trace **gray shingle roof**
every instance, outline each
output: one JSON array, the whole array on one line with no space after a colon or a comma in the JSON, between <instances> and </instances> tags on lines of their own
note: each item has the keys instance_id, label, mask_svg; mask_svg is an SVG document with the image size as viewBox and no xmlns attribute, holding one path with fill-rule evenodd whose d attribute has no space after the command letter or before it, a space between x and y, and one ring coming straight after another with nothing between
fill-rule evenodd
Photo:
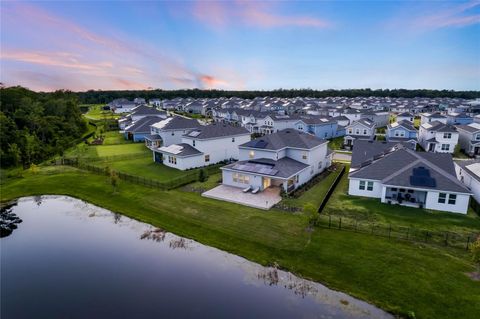
<instances>
[{"instance_id":1,"label":"gray shingle roof","mask_svg":"<svg viewBox=\"0 0 480 319\"><path fill-rule=\"evenodd\" d=\"M361 164L368 160L372 160L376 156L384 155L394 149L400 143L396 142L377 141L359 140L355 140L355 145L353 149L351 163L351 168L360 167Z\"/></svg>"},{"instance_id":2,"label":"gray shingle roof","mask_svg":"<svg viewBox=\"0 0 480 319\"><path fill-rule=\"evenodd\" d=\"M172 155L180 157L185 157L194 155L198 155L203 154L202 152L190 145L186 143L180 143L175 145L182 146L183 148L180 152L176 153L170 153L163 150L160 152L165 153L172 154Z\"/></svg>"},{"instance_id":3,"label":"gray shingle roof","mask_svg":"<svg viewBox=\"0 0 480 319\"><path fill-rule=\"evenodd\" d=\"M153 114L161 115L165 115L166 117L166 113L165 111L161 111L153 107L150 107L146 105L140 105L132 110L132 115L155 115Z\"/></svg>"},{"instance_id":4,"label":"gray shingle roof","mask_svg":"<svg viewBox=\"0 0 480 319\"><path fill-rule=\"evenodd\" d=\"M207 139L223 137L242 135L250 135L249 131L243 127L230 125L223 123L213 123L213 124L202 126L198 128L192 130L188 132L183 136L187 138L202 139Z\"/></svg>"},{"instance_id":5,"label":"gray shingle roof","mask_svg":"<svg viewBox=\"0 0 480 319\"><path fill-rule=\"evenodd\" d=\"M195 119L191 119L179 116L174 116L163 128L163 130L173 130L188 129L192 129L197 128L203 126Z\"/></svg>"},{"instance_id":6,"label":"gray shingle roof","mask_svg":"<svg viewBox=\"0 0 480 319\"><path fill-rule=\"evenodd\" d=\"M285 129L278 132L272 134L266 135L262 137L248 142L239 146L241 147L263 149L274 150L278 150L282 149L286 147L306 149L311 149L322 144L327 143L327 141L319 138L313 135L305 133L292 129Z\"/></svg>"},{"instance_id":7,"label":"gray shingle roof","mask_svg":"<svg viewBox=\"0 0 480 319\"><path fill-rule=\"evenodd\" d=\"M150 131L150 126L159 121L159 118L156 116L146 116L146 117L139 119L141 120L136 121L131 125L125 128L126 133L127 132L136 133L149 133Z\"/></svg>"},{"instance_id":8,"label":"gray shingle roof","mask_svg":"<svg viewBox=\"0 0 480 319\"><path fill-rule=\"evenodd\" d=\"M480 131L480 125L477 123L470 123L472 124L464 125L456 125L457 129L459 129L472 133Z\"/></svg>"},{"instance_id":9,"label":"gray shingle roof","mask_svg":"<svg viewBox=\"0 0 480 319\"><path fill-rule=\"evenodd\" d=\"M468 167L469 165L476 164L480 163L480 160L476 159L474 160L456 160L455 163L463 169L473 178L480 182L480 177L477 173L473 171Z\"/></svg>"},{"instance_id":10,"label":"gray shingle roof","mask_svg":"<svg viewBox=\"0 0 480 319\"><path fill-rule=\"evenodd\" d=\"M419 187L411 184L410 179L414 168L424 167L430 171L430 176L437 182L435 187L422 186L421 188L432 189L454 192L471 193L466 187L457 180L452 158L450 154L441 153L415 152L409 149L401 148L352 172L350 172L349 177L362 178L381 181L383 184L407 187Z\"/></svg>"},{"instance_id":11,"label":"gray shingle roof","mask_svg":"<svg viewBox=\"0 0 480 319\"><path fill-rule=\"evenodd\" d=\"M273 175L265 174L262 175L267 175L275 177L288 178L292 176L297 174L309 166L309 165L300 162L287 157L285 157L278 160L263 158L253 160L239 161L222 167L222 169L230 169L240 171L240 170L232 168L236 165L241 164L252 163L265 164L270 166L277 172ZM254 172L251 173L255 174Z\"/></svg>"}]
</instances>

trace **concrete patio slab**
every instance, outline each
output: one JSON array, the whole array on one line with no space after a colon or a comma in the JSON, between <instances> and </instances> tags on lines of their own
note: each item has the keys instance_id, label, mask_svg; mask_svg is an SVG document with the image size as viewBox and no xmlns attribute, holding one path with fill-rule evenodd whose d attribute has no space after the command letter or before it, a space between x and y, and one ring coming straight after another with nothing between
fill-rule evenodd
<instances>
[{"instance_id":1,"label":"concrete patio slab","mask_svg":"<svg viewBox=\"0 0 480 319\"><path fill-rule=\"evenodd\" d=\"M206 197L240 204L256 208L267 210L276 204L281 201L280 188L276 187L270 187L263 191L256 194L249 193L243 193L242 189L230 186L224 185L220 185L212 189L203 193L202 196Z\"/></svg>"}]
</instances>

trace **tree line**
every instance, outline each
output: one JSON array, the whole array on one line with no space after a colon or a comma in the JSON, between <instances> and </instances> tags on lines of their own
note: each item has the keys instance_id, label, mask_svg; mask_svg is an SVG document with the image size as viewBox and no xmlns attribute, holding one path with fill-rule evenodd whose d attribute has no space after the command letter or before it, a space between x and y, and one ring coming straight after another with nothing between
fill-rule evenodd
<instances>
[{"instance_id":1,"label":"tree line","mask_svg":"<svg viewBox=\"0 0 480 319\"><path fill-rule=\"evenodd\" d=\"M480 91L464 91L442 90L417 89L413 90L401 89L382 89L374 90L366 88L367 89L324 90L302 89L282 89L267 91L258 90L246 91L210 90L191 89L173 90L164 90L160 89L146 90L100 91L102 90L93 90L75 93L78 97L80 102L86 104L93 104L108 103L115 99L124 98L131 100L135 98L155 99L192 98L206 98L235 97L247 99L252 99L256 97L276 97L283 98L306 97L321 98L342 96L345 97L368 97L372 96L376 97L409 98L419 97L424 98L460 98L471 99L480 98Z\"/></svg>"},{"instance_id":2,"label":"tree line","mask_svg":"<svg viewBox=\"0 0 480 319\"><path fill-rule=\"evenodd\" d=\"M37 93L21 87L0 88L0 163L2 168L21 164L26 167L33 163L39 163L57 154L62 155L66 149L78 142L87 129L87 125L81 114L78 101L78 97L74 92L60 91L49 93Z\"/></svg>"}]
</instances>

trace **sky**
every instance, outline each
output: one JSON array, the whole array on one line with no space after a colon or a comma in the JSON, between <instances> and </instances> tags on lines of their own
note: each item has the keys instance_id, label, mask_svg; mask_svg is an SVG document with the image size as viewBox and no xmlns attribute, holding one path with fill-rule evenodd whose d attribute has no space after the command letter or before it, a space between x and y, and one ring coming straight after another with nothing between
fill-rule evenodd
<instances>
[{"instance_id":1,"label":"sky","mask_svg":"<svg viewBox=\"0 0 480 319\"><path fill-rule=\"evenodd\" d=\"M480 90L480 0L460 1L250 1L243 0L217 1L10 1L0 0L0 81L6 86L21 85L37 91L70 90L180 89L187 88L245 90L299 89L304 88L318 89L381 88Z\"/></svg>"}]
</instances>

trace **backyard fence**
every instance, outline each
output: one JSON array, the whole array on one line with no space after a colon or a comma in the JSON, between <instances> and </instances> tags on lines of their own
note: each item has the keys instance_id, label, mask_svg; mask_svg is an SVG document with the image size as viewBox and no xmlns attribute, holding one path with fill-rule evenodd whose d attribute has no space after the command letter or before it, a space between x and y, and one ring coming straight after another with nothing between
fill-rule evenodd
<instances>
[{"instance_id":1,"label":"backyard fence","mask_svg":"<svg viewBox=\"0 0 480 319\"><path fill-rule=\"evenodd\" d=\"M340 216L320 214L316 222L316 226L329 229L354 232L368 234L392 239L439 245L468 250L472 242L474 242L480 233L471 232L469 233L459 233L447 231L436 231L420 229L411 227L401 226L393 224L378 224Z\"/></svg>"},{"instance_id":2,"label":"backyard fence","mask_svg":"<svg viewBox=\"0 0 480 319\"><path fill-rule=\"evenodd\" d=\"M65 159L56 161L55 165L66 165L89 171L96 174L107 176L113 172L117 175L119 179L144 186L155 188L162 190L170 190L198 181L199 174L199 170L193 170L182 176L165 181L161 181L140 176L125 173L112 169L108 170L104 167L90 164L76 158L65 158ZM212 165L204 168L207 174L212 174L217 172L220 165Z\"/></svg>"},{"instance_id":3,"label":"backyard fence","mask_svg":"<svg viewBox=\"0 0 480 319\"><path fill-rule=\"evenodd\" d=\"M340 172L337 176L336 178L329 188L318 209L318 211L320 214L327 203L333 193L333 192L340 181L345 172L347 166L343 165Z\"/></svg>"}]
</instances>

